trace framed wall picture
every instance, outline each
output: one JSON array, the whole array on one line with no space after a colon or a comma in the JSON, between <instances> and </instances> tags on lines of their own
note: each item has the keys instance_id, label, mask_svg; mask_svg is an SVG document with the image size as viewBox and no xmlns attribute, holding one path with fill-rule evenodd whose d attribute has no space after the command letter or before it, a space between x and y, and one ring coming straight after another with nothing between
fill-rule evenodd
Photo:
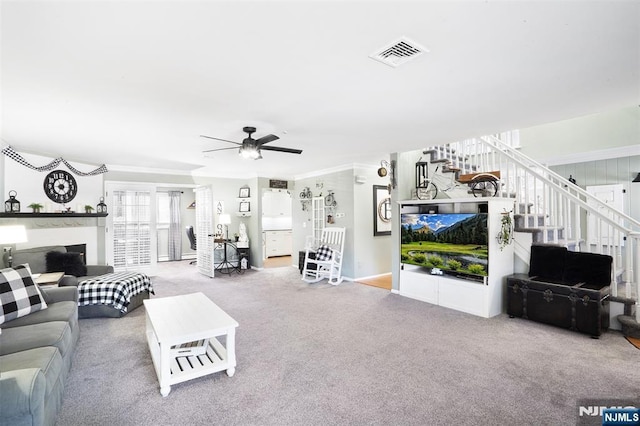
<instances>
[{"instance_id":1,"label":"framed wall picture","mask_svg":"<svg viewBox=\"0 0 640 426\"><path fill-rule=\"evenodd\" d=\"M390 196L387 186L379 185L373 185L373 212L374 218L373 222L374 226L374 236L378 236L391 235L391 214L392 208Z\"/></svg>"},{"instance_id":2,"label":"framed wall picture","mask_svg":"<svg viewBox=\"0 0 640 426\"><path fill-rule=\"evenodd\" d=\"M250 196L250 188L248 187L241 187L239 193L239 198L249 198Z\"/></svg>"},{"instance_id":3,"label":"framed wall picture","mask_svg":"<svg viewBox=\"0 0 640 426\"><path fill-rule=\"evenodd\" d=\"M249 212L250 210L250 202L246 201L246 202L244 201L239 203L239 212Z\"/></svg>"}]
</instances>

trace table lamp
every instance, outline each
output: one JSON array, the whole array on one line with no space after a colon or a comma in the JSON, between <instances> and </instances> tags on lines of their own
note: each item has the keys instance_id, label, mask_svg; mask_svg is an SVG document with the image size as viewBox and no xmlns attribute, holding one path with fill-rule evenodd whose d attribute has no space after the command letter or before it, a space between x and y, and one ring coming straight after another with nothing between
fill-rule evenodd
<instances>
[{"instance_id":1,"label":"table lamp","mask_svg":"<svg viewBox=\"0 0 640 426\"><path fill-rule=\"evenodd\" d=\"M13 244L27 242L26 230L24 225L10 225L8 226L0 226L0 244ZM12 247L8 247L8 266L12 266Z\"/></svg>"},{"instance_id":2,"label":"table lamp","mask_svg":"<svg viewBox=\"0 0 640 426\"><path fill-rule=\"evenodd\" d=\"M220 214L219 219L219 223L225 225L226 235L226 240L228 240L228 226L231 222L231 218L229 214Z\"/></svg>"}]
</instances>

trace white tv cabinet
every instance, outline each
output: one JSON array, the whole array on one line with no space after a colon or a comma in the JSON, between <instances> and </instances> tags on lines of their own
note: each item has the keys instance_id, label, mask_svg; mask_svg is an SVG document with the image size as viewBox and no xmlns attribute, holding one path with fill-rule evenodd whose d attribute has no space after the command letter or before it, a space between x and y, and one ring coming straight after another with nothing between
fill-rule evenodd
<instances>
[{"instance_id":1,"label":"white tv cabinet","mask_svg":"<svg viewBox=\"0 0 640 426\"><path fill-rule=\"evenodd\" d=\"M459 199L409 200L399 202L401 213L427 213L431 210L435 210L439 213L488 213L488 274L485 278L484 283L445 275L431 275L427 269L409 264L400 264L399 294L407 297L487 318L498 315L504 311L504 302L505 277L514 272L514 258L513 245L505 246L501 251L496 237L501 226L501 213L514 210L514 200L506 198L466 198Z\"/></svg>"}]
</instances>

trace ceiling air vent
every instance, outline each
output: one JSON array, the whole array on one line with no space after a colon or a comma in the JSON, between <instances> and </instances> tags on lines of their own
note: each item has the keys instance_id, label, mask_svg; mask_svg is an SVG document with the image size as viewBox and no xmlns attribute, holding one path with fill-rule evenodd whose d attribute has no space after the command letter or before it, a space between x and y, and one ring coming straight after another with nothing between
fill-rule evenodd
<instances>
[{"instance_id":1,"label":"ceiling air vent","mask_svg":"<svg viewBox=\"0 0 640 426\"><path fill-rule=\"evenodd\" d=\"M392 67L396 67L428 51L428 50L415 42L405 37L401 37L401 38L389 44L373 53L369 57Z\"/></svg>"}]
</instances>

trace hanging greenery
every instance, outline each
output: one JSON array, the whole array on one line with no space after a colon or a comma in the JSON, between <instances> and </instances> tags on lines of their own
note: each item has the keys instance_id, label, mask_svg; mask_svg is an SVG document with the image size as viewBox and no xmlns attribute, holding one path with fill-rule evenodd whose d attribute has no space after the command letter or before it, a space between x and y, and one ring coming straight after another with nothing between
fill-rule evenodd
<instances>
[{"instance_id":1,"label":"hanging greenery","mask_svg":"<svg viewBox=\"0 0 640 426\"><path fill-rule=\"evenodd\" d=\"M514 229L512 217L511 215L512 211L505 211L501 213L501 227L499 232L497 236L497 240L499 244L500 250L509 245L513 242L513 235Z\"/></svg>"}]
</instances>

